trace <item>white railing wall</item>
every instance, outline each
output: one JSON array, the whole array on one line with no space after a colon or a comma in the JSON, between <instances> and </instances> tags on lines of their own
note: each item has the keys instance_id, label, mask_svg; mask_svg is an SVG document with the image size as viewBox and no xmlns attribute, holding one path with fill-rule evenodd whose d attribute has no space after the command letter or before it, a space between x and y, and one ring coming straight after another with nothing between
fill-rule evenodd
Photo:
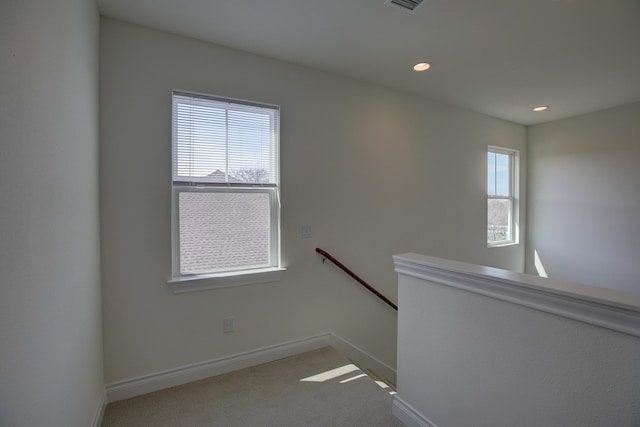
<instances>
[{"instance_id":1,"label":"white railing wall","mask_svg":"<svg viewBox=\"0 0 640 427\"><path fill-rule=\"evenodd\" d=\"M556 281L508 271L413 254L394 256L399 283L397 394L393 413L408 426L458 427L503 426L640 426L640 295L620 293L607 289Z\"/></svg>"}]
</instances>

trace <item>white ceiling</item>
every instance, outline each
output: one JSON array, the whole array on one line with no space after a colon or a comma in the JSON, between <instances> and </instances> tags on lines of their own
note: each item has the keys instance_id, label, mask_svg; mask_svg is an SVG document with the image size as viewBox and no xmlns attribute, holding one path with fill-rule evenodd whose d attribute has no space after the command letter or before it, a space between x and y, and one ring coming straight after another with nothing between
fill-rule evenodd
<instances>
[{"instance_id":1,"label":"white ceiling","mask_svg":"<svg viewBox=\"0 0 640 427\"><path fill-rule=\"evenodd\" d=\"M522 124L533 124L640 101L640 0L426 0L411 14L377 0L97 0L103 15L347 76L401 90ZM421 60L434 64L428 72L416 73L410 67ZM540 104L550 105L550 110L535 114L530 108Z\"/></svg>"}]
</instances>

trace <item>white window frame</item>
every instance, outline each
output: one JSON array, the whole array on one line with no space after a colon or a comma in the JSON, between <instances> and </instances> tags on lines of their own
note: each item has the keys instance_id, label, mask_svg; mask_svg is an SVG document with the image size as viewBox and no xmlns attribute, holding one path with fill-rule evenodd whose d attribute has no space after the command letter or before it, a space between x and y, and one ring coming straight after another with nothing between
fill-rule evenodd
<instances>
[{"instance_id":1,"label":"white window frame","mask_svg":"<svg viewBox=\"0 0 640 427\"><path fill-rule=\"evenodd\" d=\"M487 187L487 209L485 210L487 214L487 247L501 247L519 244L519 229L518 225L519 205L518 201L519 191L519 151L507 148L494 146L488 146L487 154L492 153L507 155L509 156L509 190L507 196L490 195ZM508 200L510 204L508 226L509 236L508 240L494 241L489 241L489 227L488 208L490 200ZM487 172L486 181L488 181L489 167L487 159Z\"/></svg>"},{"instance_id":2,"label":"white window frame","mask_svg":"<svg viewBox=\"0 0 640 427\"><path fill-rule=\"evenodd\" d=\"M172 190L171 227L172 253L172 278L167 282L174 293L178 293L270 282L281 280L282 272L286 270L281 263L280 199L279 164L279 158L276 158L275 166L276 184L261 184L228 182L222 183L203 182L196 177L191 182L175 181L172 177L171 186ZM269 195L270 213L269 265L258 268L241 268L219 272L200 274L184 274L180 272L180 234L179 195L185 192L210 193L265 193ZM279 116L279 107L260 103L180 91L173 91L173 95L180 95L226 102L230 104L248 105L271 108L277 111ZM176 136L175 129L172 129L172 172L176 147L175 140ZM276 124L276 156L279 157L279 118Z\"/></svg>"}]
</instances>

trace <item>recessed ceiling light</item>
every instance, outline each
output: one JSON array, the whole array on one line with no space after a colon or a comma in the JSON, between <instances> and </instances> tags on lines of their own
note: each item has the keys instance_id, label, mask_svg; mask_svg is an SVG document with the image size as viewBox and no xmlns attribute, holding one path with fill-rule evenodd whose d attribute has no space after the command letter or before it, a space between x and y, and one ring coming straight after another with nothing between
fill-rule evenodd
<instances>
[{"instance_id":1,"label":"recessed ceiling light","mask_svg":"<svg viewBox=\"0 0 640 427\"><path fill-rule=\"evenodd\" d=\"M431 64L426 62L422 62L415 64L413 67L414 71L423 71L428 70L431 66Z\"/></svg>"},{"instance_id":2,"label":"recessed ceiling light","mask_svg":"<svg viewBox=\"0 0 640 427\"><path fill-rule=\"evenodd\" d=\"M549 109L549 106L543 105L539 105L541 106L537 106L533 108L532 107L532 111L537 112L541 112L546 110Z\"/></svg>"}]
</instances>

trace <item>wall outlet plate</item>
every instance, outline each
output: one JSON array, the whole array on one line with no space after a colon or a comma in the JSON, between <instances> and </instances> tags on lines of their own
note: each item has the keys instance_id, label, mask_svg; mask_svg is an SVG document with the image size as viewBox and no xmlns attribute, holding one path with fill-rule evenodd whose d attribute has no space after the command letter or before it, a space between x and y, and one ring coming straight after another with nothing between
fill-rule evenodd
<instances>
[{"instance_id":1,"label":"wall outlet plate","mask_svg":"<svg viewBox=\"0 0 640 427\"><path fill-rule=\"evenodd\" d=\"M235 323L234 318L227 318L223 319L223 332L226 333L231 333L235 332Z\"/></svg>"}]
</instances>

